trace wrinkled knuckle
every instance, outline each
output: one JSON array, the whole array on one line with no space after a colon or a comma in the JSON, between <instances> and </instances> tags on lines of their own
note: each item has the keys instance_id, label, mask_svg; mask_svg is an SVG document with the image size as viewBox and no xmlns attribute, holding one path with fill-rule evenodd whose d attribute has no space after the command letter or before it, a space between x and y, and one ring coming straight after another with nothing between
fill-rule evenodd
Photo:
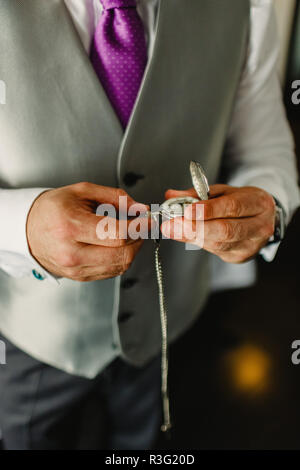
<instances>
[{"instance_id":1,"label":"wrinkled knuckle","mask_svg":"<svg viewBox=\"0 0 300 470\"><path fill-rule=\"evenodd\" d=\"M245 233L244 226L241 222L237 222L234 227L233 232L235 239L239 240L243 240L244 238Z\"/></svg>"},{"instance_id":2,"label":"wrinkled knuckle","mask_svg":"<svg viewBox=\"0 0 300 470\"><path fill-rule=\"evenodd\" d=\"M73 189L74 189L79 192L84 192L90 188L91 185L92 184L86 181L82 181L82 182L77 183L73 185Z\"/></svg>"},{"instance_id":3,"label":"wrinkled knuckle","mask_svg":"<svg viewBox=\"0 0 300 470\"><path fill-rule=\"evenodd\" d=\"M127 269L126 270L126 265L121 262L119 263L121 264L115 264L113 268L109 274L111 275L111 277L119 276L125 273Z\"/></svg>"},{"instance_id":4,"label":"wrinkled knuckle","mask_svg":"<svg viewBox=\"0 0 300 470\"><path fill-rule=\"evenodd\" d=\"M228 200L228 215L234 217L238 217L240 216L242 212L242 208L240 200L236 198L232 197L231 196Z\"/></svg>"},{"instance_id":5,"label":"wrinkled knuckle","mask_svg":"<svg viewBox=\"0 0 300 470\"><path fill-rule=\"evenodd\" d=\"M228 222L224 221L220 221L219 223L220 233L222 240L230 240L232 237L232 227Z\"/></svg>"},{"instance_id":6,"label":"wrinkled knuckle","mask_svg":"<svg viewBox=\"0 0 300 470\"><path fill-rule=\"evenodd\" d=\"M227 252L229 249L229 245L228 243L220 242L215 242L213 245L213 250L216 252Z\"/></svg>"},{"instance_id":7,"label":"wrinkled knuckle","mask_svg":"<svg viewBox=\"0 0 300 470\"><path fill-rule=\"evenodd\" d=\"M58 255L56 259L57 263L64 268L76 268L78 265L78 257L75 253L69 252L66 251Z\"/></svg>"}]
</instances>

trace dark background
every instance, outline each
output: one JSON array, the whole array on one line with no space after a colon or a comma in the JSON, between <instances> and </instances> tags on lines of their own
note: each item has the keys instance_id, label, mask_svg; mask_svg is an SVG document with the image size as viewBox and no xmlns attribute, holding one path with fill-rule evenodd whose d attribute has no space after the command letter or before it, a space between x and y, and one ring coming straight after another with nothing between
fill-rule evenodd
<instances>
[{"instance_id":1,"label":"dark background","mask_svg":"<svg viewBox=\"0 0 300 470\"><path fill-rule=\"evenodd\" d=\"M292 364L292 342L300 337L300 210L295 215L274 262L268 263L258 258L258 279L255 287L220 293L211 297L202 316L189 333L170 349L170 389L174 427L170 440L161 435L157 444L157 448L190 449L300 449L300 367ZM300 78L300 7L298 3L285 89L287 113L296 139L298 164L300 168L300 107L291 104L291 82Z\"/></svg>"}]
</instances>

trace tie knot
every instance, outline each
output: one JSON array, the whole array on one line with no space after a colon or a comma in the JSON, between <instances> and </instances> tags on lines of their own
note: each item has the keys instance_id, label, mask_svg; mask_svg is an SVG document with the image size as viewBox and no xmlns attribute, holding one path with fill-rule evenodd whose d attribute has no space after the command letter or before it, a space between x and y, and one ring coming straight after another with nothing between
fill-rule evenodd
<instances>
[{"instance_id":1,"label":"tie knot","mask_svg":"<svg viewBox=\"0 0 300 470\"><path fill-rule=\"evenodd\" d=\"M109 10L107 9L120 8L136 7L136 0L100 0L102 4L104 9Z\"/></svg>"}]
</instances>

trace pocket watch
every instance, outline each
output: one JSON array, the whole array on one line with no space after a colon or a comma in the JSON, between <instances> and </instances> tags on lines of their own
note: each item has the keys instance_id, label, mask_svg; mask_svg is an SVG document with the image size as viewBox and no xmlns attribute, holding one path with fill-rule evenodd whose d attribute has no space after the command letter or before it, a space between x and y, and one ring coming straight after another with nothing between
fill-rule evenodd
<instances>
[{"instance_id":1,"label":"pocket watch","mask_svg":"<svg viewBox=\"0 0 300 470\"><path fill-rule=\"evenodd\" d=\"M160 430L167 433L171 429L170 404L168 390L168 322L166 301L164 291L164 284L162 264L162 260L160 252L160 240L155 238L155 266L157 281L159 302L161 331L161 390L163 414L163 423ZM201 166L198 162L190 161L190 171L192 182L198 198L186 197L173 198L165 201L160 207L159 211L155 212L149 211L149 215L157 221L161 218L170 219L183 216L186 205L196 203L200 200L208 200L209 196L209 187L207 179Z\"/></svg>"},{"instance_id":2,"label":"pocket watch","mask_svg":"<svg viewBox=\"0 0 300 470\"><path fill-rule=\"evenodd\" d=\"M162 203L158 211L149 211L148 215L154 218L158 218L160 216L165 219L172 219L177 217L181 217L184 215L185 205L196 203L200 200L208 200L209 196L209 187L208 182L203 169L199 163L195 161L190 161L190 173L193 185L199 199L192 197L184 197L172 198L167 200Z\"/></svg>"}]
</instances>

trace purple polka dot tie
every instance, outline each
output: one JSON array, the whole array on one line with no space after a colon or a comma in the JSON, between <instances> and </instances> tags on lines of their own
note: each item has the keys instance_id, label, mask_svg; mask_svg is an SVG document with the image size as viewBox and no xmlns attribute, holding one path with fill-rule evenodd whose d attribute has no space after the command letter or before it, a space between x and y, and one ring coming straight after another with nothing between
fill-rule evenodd
<instances>
[{"instance_id":1,"label":"purple polka dot tie","mask_svg":"<svg viewBox=\"0 0 300 470\"><path fill-rule=\"evenodd\" d=\"M136 8L136 0L100 0L104 9L93 39L91 50L91 60L97 74L124 128L126 127L134 106L144 73L147 62L147 50L143 25Z\"/></svg>"}]
</instances>

